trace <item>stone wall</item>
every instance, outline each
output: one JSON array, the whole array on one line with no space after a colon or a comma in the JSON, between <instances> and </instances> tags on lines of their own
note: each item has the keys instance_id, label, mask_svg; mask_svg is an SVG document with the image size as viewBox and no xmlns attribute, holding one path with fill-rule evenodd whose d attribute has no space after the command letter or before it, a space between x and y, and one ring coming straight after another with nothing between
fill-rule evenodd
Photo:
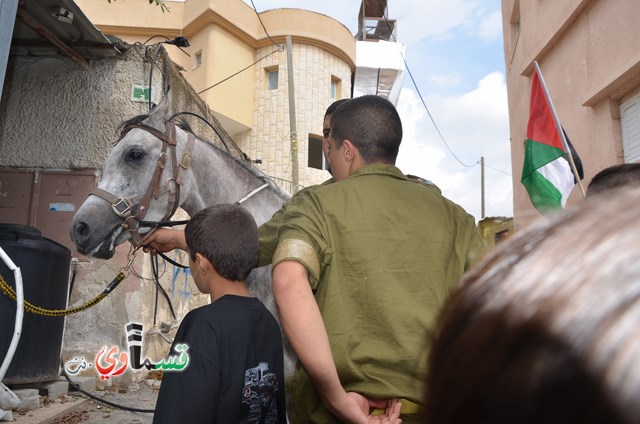
<instances>
[{"instance_id":1,"label":"stone wall","mask_svg":"<svg viewBox=\"0 0 640 424\"><path fill-rule=\"evenodd\" d=\"M257 166L269 175L285 181L291 181L291 150L288 76L286 52L282 51L268 56L256 66L256 96L253 129L236 138L240 146L253 158L261 158L262 164ZM341 82L341 91L338 98L349 98L351 91L351 71L347 63L317 46L299 43L293 45L293 71L297 138L299 146L298 155L299 182L302 187L320 183L330 177L328 172L307 167L308 149L307 141L310 134L322 137L322 118L327 107L335 100L330 97L331 77L338 78ZM278 66L278 90L266 90L266 69L271 69ZM269 46L258 50L255 57L264 57L274 50L276 46Z\"/></svg>"},{"instance_id":2,"label":"stone wall","mask_svg":"<svg viewBox=\"0 0 640 424\"><path fill-rule=\"evenodd\" d=\"M148 103L131 102L131 85L148 83L151 63L157 51L155 46L136 45L117 57L96 58L90 61L90 69L82 69L69 59L62 57L11 57L0 108L0 167L11 169L95 169L99 179L100 170L112 147L110 143L115 140L118 126L125 120L148 111ZM131 322L143 323L145 331L145 355L156 362L167 355L170 345L164 338L172 338L182 317L192 308L208 303L208 297L199 293L188 272L160 260L160 281L171 299L177 318L171 316L167 302L160 293L157 299L148 255L138 252L133 263L130 275L108 296L94 307L66 318L62 357L65 362L81 357L90 365L103 346L127 349L125 325ZM111 260L76 258L72 261L73 290L70 295L70 306L79 306L96 297L128 262L129 243L119 247ZM209 112L206 106L161 49L155 63L152 93L161 94L165 85L171 86L174 110L199 113L210 121L224 137L224 131ZM125 386L145 378L146 371L134 371L130 368L122 375L105 381L97 380L100 385L120 384ZM190 119L196 133L219 143L210 128L196 120ZM170 257L181 263L189 264L185 252L171 252ZM98 376L94 367L89 367L81 375ZM184 219L187 215L180 211L175 219Z\"/></svg>"}]
</instances>

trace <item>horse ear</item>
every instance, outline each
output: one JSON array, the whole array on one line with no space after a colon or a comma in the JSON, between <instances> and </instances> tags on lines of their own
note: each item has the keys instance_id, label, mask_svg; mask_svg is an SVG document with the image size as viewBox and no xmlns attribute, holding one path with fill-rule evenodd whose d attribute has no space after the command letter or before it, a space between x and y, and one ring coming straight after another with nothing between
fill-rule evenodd
<instances>
[{"instance_id":1,"label":"horse ear","mask_svg":"<svg viewBox=\"0 0 640 424\"><path fill-rule=\"evenodd\" d=\"M164 122L169 119L172 113L172 93L170 89L168 89L161 101L151 111L148 118L143 122L146 124L153 127L163 131L165 127Z\"/></svg>"}]
</instances>

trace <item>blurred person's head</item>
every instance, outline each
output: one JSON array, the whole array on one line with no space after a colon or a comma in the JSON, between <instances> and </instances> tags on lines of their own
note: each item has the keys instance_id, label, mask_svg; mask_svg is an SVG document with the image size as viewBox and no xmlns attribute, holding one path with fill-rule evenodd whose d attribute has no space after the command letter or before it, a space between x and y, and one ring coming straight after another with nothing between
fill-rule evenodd
<instances>
[{"instance_id":1,"label":"blurred person's head","mask_svg":"<svg viewBox=\"0 0 640 424\"><path fill-rule=\"evenodd\" d=\"M636 399L640 390L640 338L637 331L640 321L640 216L636 208L640 201L640 187L623 192L604 193L558 215L535 224L512 237L470 271L447 302L442 312L431 349L426 400L426 419L431 423L640 423L640 408Z\"/></svg>"},{"instance_id":2,"label":"blurred person's head","mask_svg":"<svg viewBox=\"0 0 640 424\"><path fill-rule=\"evenodd\" d=\"M627 163L610 166L597 173L592 179L587 189L587 197L616 188L629 185L640 185L640 163Z\"/></svg>"}]
</instances>

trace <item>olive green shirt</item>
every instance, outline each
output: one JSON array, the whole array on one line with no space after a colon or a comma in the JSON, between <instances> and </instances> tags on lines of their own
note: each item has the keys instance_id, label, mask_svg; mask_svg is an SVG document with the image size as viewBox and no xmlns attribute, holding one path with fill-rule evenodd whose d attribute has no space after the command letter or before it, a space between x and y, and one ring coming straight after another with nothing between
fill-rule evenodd
<instances>
[{"instance_id":1,"label":"olive green shirt","mask_svg":"<svg viewBox=\"0 0 640 424\"><path fill-rule=\"evenodd\" d=\"M259 239L259 258L257 266L259 267L271 264L273 256L278 244L278 233L279 229L282 224L285 211L290 202L290 199L275 213L270 220L258 227ZM432 182L417 176L407 175L410 180L424 185L440 193L440 189ZM331 184L335 181L331 178L319 185L315 185L307 187L296 193L295 197L308 190L312 190L323 185Z\"/></svg>"},{"instance_id":2,"label":"olive green shirt","mask_svg":"<svg viewBox=\"0 0 640 424\"><path fill-rule=\"evenodd\" d=\"M481 256L484 244L476 228L475 219L459 206L442 196L438 190L410 180L392 165L372 164L361 168L345 180L303 192L291 199L284 213L279 232L279 243L273 258L274 266L281 261L294 260L305 266L328 333L333 356L341 382L346 390L358 392L375 399L404 398L416 403L422 402L426 369L429 333L433 328L440 308L452 288L456 286L465 270ZM291 393L293 409L291 419L293 423L337 422L322 403L304 370L300 367L296 372Z\"/></svg>"},{"instance_id":3,"label":"olive green shirt","mask_svg":"<svg viewBox=\"0 0 640 424\"><path fill-rule=\"evenodd\" d=\"M271 264L273 256L278 244L278 233L279 229L282 224L285 211L292 199L290 199L277 211L274 214L271 219L258 227L259 241L259 257L257 266L259 267ZM334 181L332 177L321 184L307 187L294 194L294 197L298 196L306 191L314 189L323 185L330 184Z\"/></svg>"}]
</instances>

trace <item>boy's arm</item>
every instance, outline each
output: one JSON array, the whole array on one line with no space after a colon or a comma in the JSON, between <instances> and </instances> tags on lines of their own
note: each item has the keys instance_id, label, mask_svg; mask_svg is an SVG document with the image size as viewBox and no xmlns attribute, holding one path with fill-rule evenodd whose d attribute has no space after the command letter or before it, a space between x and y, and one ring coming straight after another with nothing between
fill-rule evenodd
<instances>
[{"instance_id":1,"label":"boy's arm","mask_svg":"<svg viewBox=\"0 0 640 424\"><path fill-rule=\"evenodd\" d=\"M180 249L187 252L187 247L184 230L172 230L164 228L157 228L150 236L143 238L144 246L144 252L154 254L157 252L165 253L176 249Z\"/></svg>"}]
</instances>

